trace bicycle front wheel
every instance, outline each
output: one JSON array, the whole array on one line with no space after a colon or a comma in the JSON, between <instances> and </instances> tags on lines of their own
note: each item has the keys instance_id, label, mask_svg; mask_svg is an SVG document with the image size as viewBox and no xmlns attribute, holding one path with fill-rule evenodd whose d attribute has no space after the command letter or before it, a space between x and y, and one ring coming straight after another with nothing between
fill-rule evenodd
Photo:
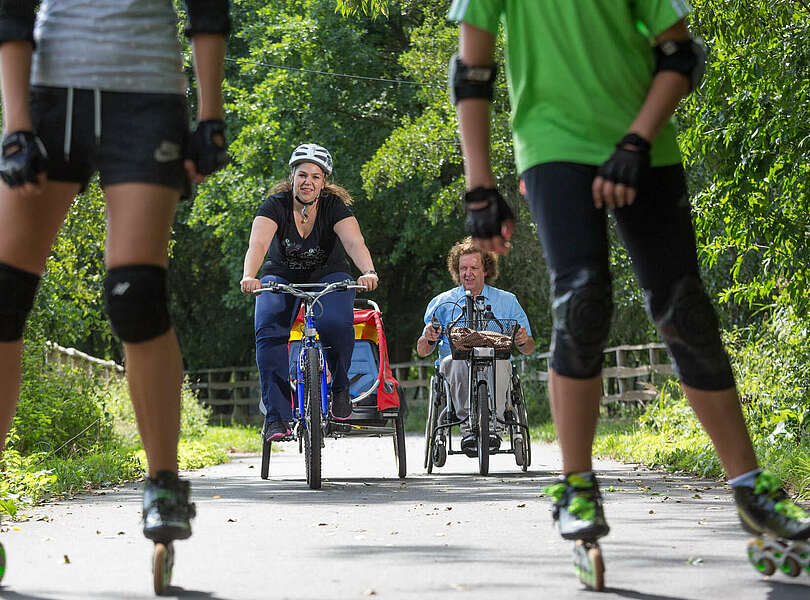
<instances>
[{"instance_id":1,"label":"bicycle front wheel","mask_svg":"<svg viewBox=\"0 0 810 600\"><path fill-rule=\"evenodd\" d=\"M478 409L478 453L479 473L484 476L488 475L489 469L489 423L490 419L489 396L489 387L485 381L479 381L476 387L476 401Z\"/></svg>"},{"instance_id":2,"label":"bicycle front wheel","mask_svg":"<svg viewBox=\"0 0 810 600\"><path fill-rule=\"evenodd\" d=\"M305 421L306 425L305 440L305 454L307 483L310 489L321 489L321 469L322 431L321 424L322 410L320 353L317 348L306 348L306 356L304 382Z\"/></svg>"}]
</instances>

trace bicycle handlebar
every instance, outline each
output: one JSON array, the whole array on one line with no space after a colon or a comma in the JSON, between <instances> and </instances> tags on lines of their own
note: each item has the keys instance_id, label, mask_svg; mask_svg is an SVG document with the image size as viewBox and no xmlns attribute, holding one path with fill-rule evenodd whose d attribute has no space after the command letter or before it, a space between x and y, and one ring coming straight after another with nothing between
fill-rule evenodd
<instances>
[{"instance_id":1,"label":"bicycle handlebar","mask_svg":"<svg viewBox=\"0 0 810 600\"><path fill-rule=\"evenodd\" d=\"M366 286L357 284L355 280L346 280L342 281L329 283L308 283L286 284L271 281L263 284L261 287L253 291L253 295L258 295L264 292L279 293L279 294L286 293L301 298L308 299L314 302L322 296L328 293L336 291L345 291L352 289L367 290ZM317 293L318 288L322 288Z\"/></svg>"}]
</instances>

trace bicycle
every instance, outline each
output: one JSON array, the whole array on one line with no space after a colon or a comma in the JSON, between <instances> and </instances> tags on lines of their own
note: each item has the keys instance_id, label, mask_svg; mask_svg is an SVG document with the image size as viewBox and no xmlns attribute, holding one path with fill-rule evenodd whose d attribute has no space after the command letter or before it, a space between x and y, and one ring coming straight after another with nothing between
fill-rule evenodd
<instances>
[{"instance_id":1,"label":"bicycle","mask_svg":"<svg viewBox=\"0 0 810 600\"><path fill-rule=\"evenodd\" d=\"M509 359L519 325L514 319L497 319L481 297L475 298L467 291L464 309L460 316L450 323L442 334L448 338L453 359L467 361L469 376L469 410L467 419L461 420L455 414L450 401L450 389L445 377L438 371L431 379L425 442L425 469L431 474L434 466L443 467L448 455L467 453L463 450L452 450L452 427L467 424L469 429L476 437L476 450L480 475L489 474L489 458L491 454L509 453L514 455L517 464L525 472L531 462L530 436L525 401L517 370L513 365L511 371L511 409L507 411L503 419L497 415L496 392L496 361ZM510 448L506 450L491 450L489 444L490 432L495 432L499 423L510 433ZM434 328L439 328L434 316Z\"/></svg>"},{"instance_id":2,"label":"bicycle","mask_svg":"<svg viewBox=\"0 0 810 600\"><path fill-rule=\"evenodd\" d=\"M299 452L304 452L307 483L310 489L321 489L321 452L330 421L328 410L327 383L325 359L315 323L314 308L320 306L319 299L328 293L367 288L351 280L331 283L287 284L275 282L267 282L253 293L257 295L266 292L292 295L301 299L304 305L305 321L304 332L297 361L296 394L297 404L293 413L294 420L293 437L299 441ZM262 456L262 478L266 478L269 467L271 444L264 442Z\"/></svg>"}]
</instances>

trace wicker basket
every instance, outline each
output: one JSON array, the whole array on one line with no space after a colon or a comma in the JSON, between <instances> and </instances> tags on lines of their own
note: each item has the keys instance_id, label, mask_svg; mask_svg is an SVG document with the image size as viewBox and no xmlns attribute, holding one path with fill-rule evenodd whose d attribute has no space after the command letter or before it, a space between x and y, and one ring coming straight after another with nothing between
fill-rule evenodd
<instances>
[{"instance_id":1,"label":"wicker basket","mask_svg":"<svg viewBox=\"0 0 810 600\"><path fill-rule=\"evenodd\" d=\"M460 360L465 360L469 359L472 349L476 347L495 348L495 359L508 359L511 355L515 335L519 327L518 321L512 319L488 319L481 322L478 327L474 327L472 323L466 320L459 321L449 326L447 332L453 359Z\"/></svg>"}]
</instances>

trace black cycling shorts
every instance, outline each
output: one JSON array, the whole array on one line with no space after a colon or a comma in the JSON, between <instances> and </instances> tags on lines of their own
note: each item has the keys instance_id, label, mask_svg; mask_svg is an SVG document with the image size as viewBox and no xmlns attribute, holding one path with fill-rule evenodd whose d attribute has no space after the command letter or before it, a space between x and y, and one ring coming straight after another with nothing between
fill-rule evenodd
<instances>
[{"instance_id":1,"label":"black cycling shorts","mask_svg":"<svg viewBox=\"0 0 810 600\"><path fill-rule=\"evenodd\" d=\"M526 194L544 252L552 281L569 277L583 268L593 269L609 277L609 245L607 231L607 210L594 208L591 188L598 166L557 162L536 165L522 174L526 188ZM641 180L634 204L612 211L620 236L630 255L642 288L667 297L672 286L685 276L699 274L694 233L684 173L681 165L651 168Z\"/></svg>"},{"instance_id":2,"label":"black cycling shorts","mask_svg":"<svg viewBox=\"0 0 810 600\"><path fill-rule=\"evenodd\" d=\"M101 91L73 88L72 93L72 109L68 115L69 92L67 88L33 86L31 90L31 109L34 129L45 145L48 155L48 176L50 180L79 183L83 190L94 172L98 170L102 186L125 183L148 183L184 190L188 184L183 164L184 155L189 137L189 126L185 97L178 94L167 94Z\"/></svg>"}]
</instances>

